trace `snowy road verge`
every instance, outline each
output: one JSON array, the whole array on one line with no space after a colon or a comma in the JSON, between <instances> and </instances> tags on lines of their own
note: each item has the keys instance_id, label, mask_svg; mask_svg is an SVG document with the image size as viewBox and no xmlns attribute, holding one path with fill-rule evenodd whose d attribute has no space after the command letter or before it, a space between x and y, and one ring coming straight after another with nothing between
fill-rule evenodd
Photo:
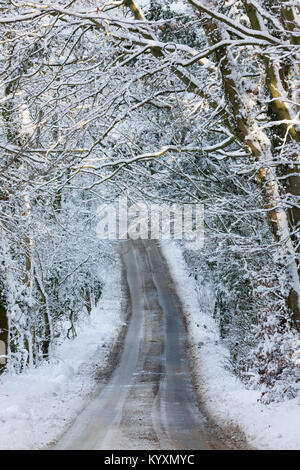
<instances>
[{"instance_id":1,"label":"snowy road verge","mask_svg":"<svg viewBox=\"0 0 300 470\"><path fill-rule=\"evenodd\" d=\"M48 446L59 437L82 409L99 385L97 379L100 371L106 367L112 347L118 338L123 323L121 311L122 294L121 289L121 268L119 261L101 267L100 274L105 273L105 284L102 297L98 305L92 312L90 318L76 328L78 336L73 340L65 340L61 345L57 347L50 363L46 363L36 369L29 369L26 373L19 375L4 375L0 377L0 449L39 449Z\"/></svg>"},{"instance_id":2,"label":"snowy road verge","mask_svg":"<svg viewBox=\"0 0 300 470\"><path fill-rule=\"evenodd\" d=\"M163 254L167 261L186 315L189 338L198 388L208 412L218 425L225 428L229 426L238 427L245 435L251 447L259 449L300 449L300 404L299 399L295 399L281 403L274 403L270 405L264 405L257 402L260 395L259 391L248 390L242 382L230 371L229 354L228 350L222 345L217 326L212 316L214 297L211 287L204 280L202 290L198 293L196 283L193 277L189 276L188 269L183 256L181 248L174 242L168 241L161 244Z\"/></svg>"}]
</instances>

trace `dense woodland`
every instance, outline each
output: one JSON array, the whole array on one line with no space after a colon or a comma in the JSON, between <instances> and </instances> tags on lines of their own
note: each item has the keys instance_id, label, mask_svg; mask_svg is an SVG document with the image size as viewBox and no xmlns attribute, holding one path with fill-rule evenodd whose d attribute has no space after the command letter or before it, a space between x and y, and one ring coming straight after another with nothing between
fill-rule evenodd
<instances>
[{"instance_id":1,"label":"dense woodland","mask_svg":"<svg viewBox=\"0 0 300 470\"><path fill-rule=\"evenodd\" d=\"M202 251L185 253L194 278L204 277L213 284L216 296L214 314L223 339L230 349L233 369L253 387L262 386L262 399L267 402L296 396L299 391L300 369L300 277L299 68L299 3L295 0L176 0L132 1L77 0L50 2L45 1L1 0L0 5L0 185L0 338L7 346L6 370L21 372L29 365L37 365L48 357L59 338L76 336L76 321L83 315L87 315L100 297L104 279L99 278L97 267L103 258L111 255L105 244L95 236L97 206L126 194L130 201L141 200L158 203L182 203L201 202L205 209L205 243Z\"/></svg>"}]
</instances>

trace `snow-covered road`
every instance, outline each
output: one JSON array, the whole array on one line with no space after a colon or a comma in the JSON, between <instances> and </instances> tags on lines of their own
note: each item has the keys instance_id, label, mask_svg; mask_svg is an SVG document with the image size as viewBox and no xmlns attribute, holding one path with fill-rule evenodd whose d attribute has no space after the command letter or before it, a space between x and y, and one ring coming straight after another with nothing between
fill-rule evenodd
<instances>
[{"instance_id":1,"label":"snow-covered road","mask_svg":"<svg viewBox=\"0 0 300 470\"><path fill-rule=\"evenodd\" d=\"M54 448L58 449L225 449L226 445L215 433L199 409L192 383L186 351L186 333L183 321L183 314L166 264L158 246L153 241L124 241L121 247L122 256L126 269L132 313L121 359L110 380L102 389L98 396L87 406Z\"/></svg>"}]
</instances>

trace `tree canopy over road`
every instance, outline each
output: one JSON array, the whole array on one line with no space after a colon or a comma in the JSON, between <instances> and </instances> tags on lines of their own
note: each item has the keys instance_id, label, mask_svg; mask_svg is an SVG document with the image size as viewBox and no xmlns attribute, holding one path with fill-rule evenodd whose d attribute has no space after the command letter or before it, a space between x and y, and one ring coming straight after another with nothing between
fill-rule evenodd
<instances>
[{"instance_id":1,"label":"tree canopy over road","mask_svg":"<svg viewBox=\"0 0 300 470\"><path fill-rule=\"evenodd\" d=\"M133 200L161 202L202 202L205 208L206 240L204 252L188 256L195 269L205 266L216 287L215 315L224 339L228 343L236 371L246 377L253 373L267 388L266 399L272 399L274 383L281 383L279 394L293 396L296 389L298 343L300 327L300 271L299 76L299 4L294 0L241 0L123 1L81 0L46 2L1 0L0 5L0 72L1 88L0 173L1 183L0 200L1 258L0 339L8 345L9 366L23 370L27 363L37 363L48 355L57 336L76 334L76 321L82 311L88 312L101 294L101 279L97 278L96 267L99 257L111 254L92 234L97 205L126 193Z\"/></svg>"}]
</instances>

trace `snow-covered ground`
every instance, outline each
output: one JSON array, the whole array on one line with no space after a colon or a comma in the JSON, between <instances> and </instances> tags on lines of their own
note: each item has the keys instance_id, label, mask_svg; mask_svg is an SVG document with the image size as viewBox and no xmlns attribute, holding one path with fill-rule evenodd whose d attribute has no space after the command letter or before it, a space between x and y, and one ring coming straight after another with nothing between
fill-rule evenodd
<instances>
[{"instance_id":1,"label":"snow-covered ground","mask_svg":"<svg viewBox=\"0 0 300 470\"><path fill-rule=\"evenodd\" d=\"M36 369L30 369L22 375L4 375L0 377L0 449L40 449L49 445L63 433L67 426L71 423L99 385L95 376L96 372L105 367L112 346L118 337L122 325L121 302L122 298L119 261L115 263L108 263L100 268L100 274L105 273L105 284L102 297L97 307L92 311L90 319L86 321L77 328L77 337L73 340L65 340L56 350L50 363L46 363Z\"/></svg>"},{"instance_id":2,"label":"snow-covered ground","mask_svg":"<svg viewBox=\"0 0 300 470\"><path fill-rule=\"evenodd\" d=\"M212 317L212 307L214 303L214 297L211 287L203 280L203 287L200 293L193 277L189 276L188 269L183 256L181 248L174 242L162 242L162 248L187 316L189 339L193 356L199 391L204 399L208 411L218 424L225 426L231 424L240 428L245 434L250 445L258 449L300 449L300 398L289 401L267 405L262 404L257 401L260 395L259 391L248 390L242 382L230 371L228 350L223 346L219 336L217 326Z\"/></svg>"},{"instance_id":3,"label":"snow-covered ground","mask_svg":"<svg viewBox=\"0 0 300 470\"><path fill-rule=\"evenodd\" d=\"M95 377L95 373L105 367L112 346L118 337L123 322L121 310L121 300L120 265L110 263L101 270L107 274L102 298L89 319L77 329L78 336L74 341L67 340L58 346L50 363L46 363L37 369L30 369L23 375L4 375L0 377L0 449L37 449L47 447L60 436L81 410L99 386ZM244 432L250 444L259 449L300 449L300 400L296 399L280 403L265 405L258 402L259 391L250 390L230 371L228 350L223 346L211 313L214 297L211 287L204 282L200 293L193 277L189 273L180 247L174 242L162 242L163 253L167 260L187 316L190 344L195 363L198 385L208 411L218 424L226 426L230 424L237 426Z\"/></svg>"}]
</instances>

